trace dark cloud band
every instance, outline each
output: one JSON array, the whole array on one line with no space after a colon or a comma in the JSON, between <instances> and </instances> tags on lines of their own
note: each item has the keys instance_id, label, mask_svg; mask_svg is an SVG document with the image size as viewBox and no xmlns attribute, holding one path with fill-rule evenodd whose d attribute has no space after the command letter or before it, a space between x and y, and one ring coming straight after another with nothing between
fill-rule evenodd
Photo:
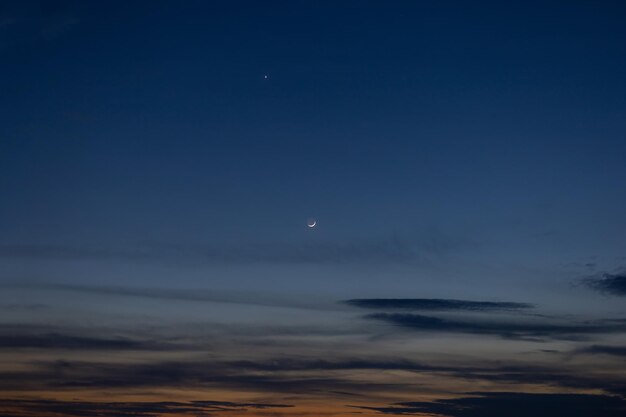
<instances>
[{"instance_id":1,"label":"dark cloud band","mask_svg":"<svg viewBox=\"0 0 626 417\"><path fill-rule=\"evenodd\" d=\"M266 403L241 403L221 401L162 402L93 402L71 401L39 400L0 400L0 409L6 414L32 417L46 415L61 415L71 417L95 417L99 416L120 417L150 417L168 415L213 415L213 413L238 411L243 412L250 410L285 408L292 407L291 405Z\"/></svg>"},{"instance_id":2,"label":"dark cloud band","mask_svg":"<svg viewBox=\"0 0 626 417\"><path fill-rule=\"evenodd\" d=\"M609 274L603 274L601 278L589 278L583 281L590 288L603 293L619 296L626 296L626 274L619 274L615 275Z\"/></svg>"},{"instance_id":3,"label":"dark cloud band","mask_svg":"<svg viewBox=\"0 0 626 417\"><path fill-rule=\"evenodd\" d=\"M557 338L566 339L577 338L582 335L626 332L626 326L622 324L608 324L604 323L588 324L556 324L541 322L529 323L494 321L445 319L436 317L414 314L388 313L378 313L365 316L366 318L385 322L401 327L418 331L443 332L496 335L507 338Z\"/></svg>"},{"instance_id":4,"label":"dark cloud band","mask_svg":"<svg viewBox=\"0 0 626 417\"><path fill-rule=\"evenodd\" d=\"M385 407L356 407L389 415L439 415L449 417L501 417L502 415L517 416L552 417L560 415L571 417L585 417L596 415L606 417L616 417L623 416L626 409L626 400L616 396L581 394L546 394L503 392L492 392L490 393L468 393L472 396L450 399L444 399L431 402L404 402Z\"/></svg>"},{"instance_id":5,"label":"dark cloud band","mask_svg":"<svg viewBox=\"0 0 626 417\"><path fill-rule=\"evenodd\" d=\"M351 299L343 302L349 305L361 308L385 310L405 310L428 311L452 311L456 310L473 311L505 311L529 309L535 307L531 304L526 303L508 302L470 301L466 300L446 299Z\"/></svg>"}]
</instances>

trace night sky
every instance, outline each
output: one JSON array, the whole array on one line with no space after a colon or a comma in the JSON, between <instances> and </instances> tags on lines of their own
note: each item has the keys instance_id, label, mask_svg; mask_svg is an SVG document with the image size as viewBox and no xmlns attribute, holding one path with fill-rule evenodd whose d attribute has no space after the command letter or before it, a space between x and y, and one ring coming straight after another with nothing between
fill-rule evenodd
<instances>
[{"instance_id":1,"label":"night sky","mask_svg":"<svg viewBox=\"0 0 626 417\"><path fill-rule=\"evenodd\" d=\"M0 415L8 417L327 416L541 417L626 416L626 3L619 1L237 1L24 1L0 0Z\"/></svg>"}]
</instances>

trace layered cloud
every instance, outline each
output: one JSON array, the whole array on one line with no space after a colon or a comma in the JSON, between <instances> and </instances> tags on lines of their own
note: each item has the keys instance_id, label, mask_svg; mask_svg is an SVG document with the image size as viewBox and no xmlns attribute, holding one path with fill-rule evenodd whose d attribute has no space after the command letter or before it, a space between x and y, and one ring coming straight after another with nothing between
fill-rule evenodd
<instances>
[{"instance_id":1,"label":"layered cloud","mask_svg":"<svg viewBox=\"0 0 626 417\"><path fill-rule=\"evenodd\" d=\"M0 400L0 409L7 415L17 415L27 417L41 417L51 415L57 416L61 415L71 417L95 417L99 416L118 417L150 417L171 415L200 416L214 415L213 413L231 412L235 411L242 412L252 410L288 408L292 405L265 403L255 403L216 401L164 402L95 402L73 401L39 400Z\"/></svg>"},{"instance_id":2,"label":"layered cloud","mask_svg":"<svg viewBox=\"0 0 626 417\"><path fill-rule=\"evenodd\" d=\"M21 335L0 333L0 349L16 349L25 348L79 350L158 350L163 349L165 345L144 341L134 340L127 338L120 337L114 338L96 338L92 337L53 333L42 334L38 335L26 334Z\"/></svg>"},{"instance_id":3,"label":"layered cloud","mask_svg":"<svg viewBox=\"0 0 626 417\"><path fill-rule=\"evenodd\" d=\"M125 389L154 388L174 386L193 388L214 388L273 393L314 393L338 391L358 394L392 392L409 392L414 388L410 382L419 376L434 381L453 381L457 384L480 381L502 384L548 386L566 389L600 390L621 395L626 394L626 381L618 375L605 374L583 367L537 366L539 365L476 361L472 364L447 363L434 360L422 362L399 358L380 357L376 358L345 357L322 359L282 358L231 361L206 359L185 361L157 360L140 362L38 361L30 364L26 370L0 372L0 389L23 390L42 389L46 390L67 389ZM371 370L378 378L368 377L364 379L357 376L363 374L372 375ZM405 377L400 377L398 372L402 372ZM394 378L384 378L385 374Z\"/></svg>"},{"instance_id":4,"label":"layered cloud","mask_svg":"<svg viewBox=\"0 0 626 417\"><path fill-rule=\"evenodd\" d=\"M379 383L372 381L361 381L329 373L330 367L323 369L313 366L295 373L293 369L274 370L270 372L262 369L264 365L255 366L252 362L245 363L204 360L205 361L158 361L143 363L103 363L72 361L39 362L32 364L28 371L0 372L0 389L28 391L36 389L118 389L177 387L228 389L236 391L248 391L272 393L313 393L337 391L364 393L407 389L403 384ZM351 370L369 368L344 367L338 364L338 369Z\"/></svg>"},{"instance_id":5,"label":"layered cloud","mask_svg":"<svg viewBox=\"0 0 626 417\"><path fill-rule=\"evenodd\" d=\"M443 399L430 402L406 402L394 404L386 407L357 407L389 415L431 415L445 417L486 417L517 416L552 417L557 416L580 417L598 416L609 417L622 417L626 411L626 400L615 396L580 394L547 394L507 392L477 392L465 397L450 399Z\"/></svg>"},{"instance_id":6,"label":"layered cloud","mask_svg":"<svg viewBox=\"0 0 626 417\"><path fill-rule=\"evenodd\" d=\"M578 350L577 352L580 353L599 355L607 355L619 357L626 357L626 346L618 346L596 345L591 345L593 346L586 347Z\"/></svg>"},{"instance_id":7,"label":"layered cloud","mask_svg":"<svg viewBox=\"0 0 626 417\"><path fill-rule=\"evenodd\" d=\"M370 413L418 415L423 414L452 417L490 416L506 402L507 409L534 410L517 407L518 400L532 407L558 399L521 393L481 393L426 403L404 403L381 407L373 406L375 400L423 392L440 393L443 386L450 393L462 393L478 384L489 389L505 390L521 386L533 391L592 392L626 395L626 380L606 364L624 357L624 349L599 340L606 336L626 332L626 321L621 319L588 321L528 314L536 309L534 305L522 302L411 298L407 299L368 298L342 301L359 313L370 313L344 327L359 329L358 338L345 344L345 334L325 333L322 341L306 325L290 324L295 332L285 338L272 331L272 318L267 318L260 331L265 340L258 339L258 333L237 330L237 324L220 327L208 319L200 331L173 332L159 328L132 332L138 327L94 329L38 325L32 328L21 328L17 325L0 326L0 351L26 357L34 352L37 360L24 360L19 366L0 369L0 390L19 392L98 391L122 392L159 390L173 387L257 393L279 399L272 402L277 408L284 407L282 399L303 396L326 398L369 397L369 402L359 404ZM87 416L103 414L119 417L129 415L144 417L169 414L220 415L228 411L257 410L256 402L227 405L218 402L116 403L5 401L0 410L23 410L14 415L41 416L43 411L63 414L64 407ZM428 333L506 337L504 355L496 359L477 358L470 348L454 357L442 355L446 345L438 345L441 350L413 354L405 350L384 350L401 338L406 341ZM224 296L209 292L69 285L40 285L39 289L195 302L229 302L271 306L272 300ZM518 354L518 339L528 348L527 341L555 341L575 345L563 350L569 358L585 359L579 363L560 364L556 354L541 362L526 362ZM582 410L593 405L610 417L614 411L614 397L603 395L583 397L568 394L560 399ZM345 308L336 308L332 308L324 314L349 316ZM595 345L576 349L577 341L591 339ZM608 356L596 359L604 368L595 368L593 355ZM589 357L573 357L570 352L587 353ZM310 314L302 309L289 313ZM372 326L372 321L384 324Z\"/></svg>"},{"instance_id":8,"label":"layered cloud","mask_svg":"<svg viewBox=\"0 0 626 417\"><path fill-rule=\"evenodd\" d=\"M545 338L578 339L582 336L597 334L618 333L626 332L626 324L609 324L602 322L587 324L556 324L545 322L523 322L507 320L491 321L480 318L468 320L442 318L417 314L399 313L377 313L368 315L365 317L372 320L382 321L400 327L417 331L494 335L506 338Z\"/></svg>"},{"instance_id":9,"label":"layered cloud","mask_svg":"<svg viewBox=\"0 0 626 417\"><path fill-rule=\"evenodd\" d=\"M569 318L550 317L536 313L528 314L528 310L536 308L533 304L520 302L494 301L481 301L449 299L398 298L396 299L372 298L368 299L351 299L342 302L348 305L377 312L366 315L364 318L387 323L399 328L420 332L438 332L497 336L509 339L522 339L539 341L549 339L579 340L588 338L593 335L611 334L626 332L626 323L619 320L602 320L577 322ZM429 316L413 312L430 312ZM463 312L476 314L459 315Z\"/></svg>"},{"instance_id":10,"label":"layered cloud","mask_svg":"<svg viewBox=\"0 0 626 417\"><path fill-rule=\"evenodd\" d=\"M452 311L456 310L467 311L509 311L530 309L534 307L533 305L528 303L507 302L474 301L451 299L354 299L343 301L349 305L362 308L380 310L404 310L427 311Z\"/></svg>"}]
</instances>

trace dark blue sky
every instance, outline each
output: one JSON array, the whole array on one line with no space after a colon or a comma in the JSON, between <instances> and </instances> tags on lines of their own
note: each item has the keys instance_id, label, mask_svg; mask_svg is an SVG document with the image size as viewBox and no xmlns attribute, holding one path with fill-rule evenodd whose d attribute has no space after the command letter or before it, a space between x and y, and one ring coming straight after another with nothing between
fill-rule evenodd
<instances>
[{"instance_id":1,"label":"dark blue sky","mask_svg":"<svg viewBox=\"0 0 626 417\"><path fill-rule=\"evenodd\" d=\"M383 7L375 2L287 2L272 4L249 2L143 2L95 4L52 2L41 5L5 5L18 23L8 18L2 28L2 139L3 194L12 204L3 206L2 236L7 241L116 238L169 240L293 239L305 216L318 216L325 233L341 236L387 232L430 224L488 223L476 226L489 229L492 220L517 221L538 229L574 228L590 219L607 229L606 219L622 218L626 174L624 129L626 53L622 7L618 4L492 4L479 7L469 4L418 5L401 2Z\"/></svg>"},{"instance_id":2,"label":"dark blue sky","mask_svg":"<svg viewBox=\"0 0 626 417\"><path fill-rule=\"evenodd\" d=\"M0 1L0 272L2 325L53 326L84 338L86 323L132 337L151 320L168 324L153 336L196 340L199 323L218 327L219 352L249 354L249 346L267 338L280 346L263 352L269 357L284 352L327 359L345 341L328 336L322 322L340 334L396 335L381 346L357 345L363 355L381 352L414 360L416 340L405 335L406 329L438 329L467 343L467 351L457 352L447 340L418 341L437 364L443 345L467 360L518 356L540 338L550 339L545 351L591 352L590 343L622 349L624 328L599 325L594 330L569 328L584 320L623 320L626 218L626 8L622 2L196 1ZM455 322L456 317L406 317L389 311L363 316L338 301L363 298L437 298L445 306L476 302L529 302L559 323L519 325L533 314L507 312L515 323L501 327ZM276 326L329 338L313 354L308 345L279 345ZM520 346L509 340L488 348L485 336L519 339ZM372 410L393 403L383 395ZM313 230L305 226L311 216L319 222ZM255 326L245 343L236 338ZM231 333L219 326L244 326ZM558 360L543 357L539 360L553 366ZM485 395L486 402L509 398Z\"/></svg>"}]
</instances>

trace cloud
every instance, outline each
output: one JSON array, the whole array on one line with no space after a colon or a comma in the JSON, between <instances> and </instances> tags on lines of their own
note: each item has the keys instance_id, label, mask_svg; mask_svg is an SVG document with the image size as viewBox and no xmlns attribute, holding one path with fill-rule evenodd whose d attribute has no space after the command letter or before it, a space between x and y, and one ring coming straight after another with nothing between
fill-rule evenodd
<instances>
[{"instance_id":1,"label":"cloud","mask_svg":"<svg viewBox=\"0 0 626 417\"><path fill-rule=\"evenodd\" d=\"M448 332L495 335L506 338L545 338L578 339L574 336L608 333L618 333L626 331L626 324L568 324L564 325L548 323L529 323L474 320L476 321L450 319L414 314L386 313L377 313L364 316L368 319L383 321L401 327L418 331L439 332Z\"/></svg>"},{"instance_id":2,"label":"cloud","mask_svg":"<svg viewBox=\"0 0 626 417\"><path fill-rule=\"evenodd\" d=\"M416 384L411 381L442 380L474 385L479 380L502 386L536 386L544 389L548 386L558 389L594 390L621 395L626 395L626 382L622 376L597 373L585 368L578 369L540 366L529 364L503 366L499 363L473 363L469 366L416 362L399 358L339 358L324 360L293 358L269 358L265 360L220 361L213 359L189 361L159 361L138 363L67 361L34 361L19 371L0 371L0 390L31 391L87 389L116 390L175 387L191 389L220 389L277 394L304 394L325 398L329 393L336 392L370 396L388 393L414 393L416 388L423 392L430 389L427 385ZM396 375L391 379L383 378L378 382L353 376L362 374L361 370L374 371L379 374ZM409 372L421 376L416 379L407 374L400 380L396 371Z\"/></svg>"},{"instance_id":3,"label":"cloud","mask_svg":"<svg viewBox=\"0 0 626 417\"><path fill-rule=\"evenodd\" d=\"M352 299L343 302L356 307L370 309L399 310L441 311L463 310L466 311L508 311L515 310L530 309L534 307L532 304L512 302L499 302L475 301L448 299Z\"/></svg>"},{"instance_id":4,"label":"cloud","mask_svg":"<svg viewBox=\"0 0 626 417\"><path fill-rule=\"evenodd\" d=\"M74 247L47 245L0 245L0 257L12 259L55 260L106 260L130 262L151 262L185 264L236 264L281 263L291 264L308 263L344 263L357 262L378 263L414 261L418 259L420 248L406 241L395 238L347 243L328 242L322 243L273 243L224 246L210 245L158 245L129 248ZM430 247L424 250L432 251L441 249Z\"/></svg>"},{"instance_id":5,"label":"cloud","mask_svg":"<svg viewBox=\"0 0 626 417\"><path fill-rule=\"evenodd\" d=\"M393 389L398 390L406 387L400 384L378 383L367 381L354 381L323 373L315 375L273 371L267 372L261 369L262 365L255 369L252 363L223 362L215 361L160 361L148 363L101 363L58 360L51 362L40 362L32 363L28 371L0 372L0 389L23 390L43 389L96 388L116 389L146 387L168 387L172 386L214 388L275 393L279 392L288 393L335 391L377 392L384 389Z\"/></svg>"},{"instance_id":6,"label":"cloud","mask_svg":"<svg viewBox=\"0 0 626 417\"><path fill-rule=\"evenodd\" d=\"M593 276L582 281L590 288L603 293L619 296L626 296L626 273L616 274L611 274L605 273L599 278Z\"/></svg>"},{"instance_id":7,"label":"cloud","mask_svg":"<svg viewBox=\"0 0 626 417\"><path fill-rule=\"evenodd\" d=\"M92 402L48 400L17 400L5 399L0 401L0 409L5 413L15 413L21 417L40 416L47 414L60 415L71 417L95 417L99 416L118 417L153 417L165 415L207 415L211 413L233 411L245 412L251 409L265 409L288 408L293 405L265 403L256 403L216 401L165 402Z\"/></svg>"},{"instance_id":8,"label":"cloud","mask_svg":"<svg viewBox=\"0 0 626 417\"><path fill-rule=\"evenodd\" d=\"M487 363L465 366L416 362L399 358L338 358L330 360L313 360L277 358L257 361L251 360L230 361L208 360L186 361L159 361L139 363L63 361L30 362L29 367L20 371L0 372L0 389L21 390L49 390L82 388L105 389L115 389L159 387L215 388L274 393L306 393L348 392L360 395L388 392L412 392L414 385L406 380L379 382L352 378L361 370L385 372L401 371L424 375L435 378L454 379L461 381L488 381L492 383L546 386L565 388L602 390L609 393L626 394L626 381L618 375L595 374L585 369L564 369L557 367L544 367L528 364L505 366Z\"/></svg>"},{"instance_id":9,"label":"cloud","mask_svg":"<svg viewBox=\"0 0 626 417\"><path fill-rule=\"evenodd\" d=\"M352 359L324 360L301 360L279 359L263 362L247 361L231 362L227 365L233 369L269 372L320 371L348 371L357 370L400 371L436 375L472 381L497 381L503 383L545 385L565 388L588 389L598 389L622 395L626 393L626 381L622 378L611 378L605 375L597 376L588 371L584 371L526 364L522 365L506 365L485 363L468 366L451 365L417 362L399 358L376 359L368 358L363 359L353 358Z\"/></svg>"},{"instance_id":10,"label":"cloud","mask_svg":"<svg viewBox=\"0 0 626 417\"><path fill-rule=\"evenodd\" d=\"M61 284L34 282L27 283L22 282L2 285L6 288L22 288L55 291L64 291L98 295L113 296L135 297L162 300L242 304L269 307L304 308L305 309L326 310L333 305L321 305L315 301L289 297L283 297L259 294L258 292L240 292L197 289L155 288L108 286L91 286L72 284Z\"/></svg>"},{"instance_id":11,"label":"cloud","mask_svg":"<svg viewBox=\"0 0 626 417\"><path fill-rule=\"evenodd\" d=\"M460 368L450 374L458 378L473 381L487 381L491 383L499 383L514 384L515 386L524 385L549 386L563 389L600 390L605 392L622 396L626 396L626 380L619 376L609 376L605 374L594 374L590 369L565 369L553 366L549 367L538 366L527 364L528 365L485 367L481 369L477 368Z\"/></svg>"},{"instance_id":12,"label":"cloud","mask_svg":"<svg viewBox=\"0 0 626 417\"><path fill-rule=\"evenodd\" d=\"M0 349L24 349L22 348L81 350L160 350L165 348L165 345L149 342L134 340L126 338L98 338L52 333L37 335L17 335L13 333L9 334L0 334Z\"/></svg>"},{"instance_id":13,"label":"cloud","mask_svg":"<svg viewBox=\"0 0 626 417\"><path fill-rule=\"evenodd\" d=\"M584 348L580 349L576 351L577 353L596 354L609 355L613 356L626 357L626 346L614 346L598 345L594 345Z\"/></svg>"},{"instance_id":14,"label":"cloud","mask_svg":"<svg viewBox=\"0 0 626 417\"><path fill-rule=\"evenodd\" d=\"M228 362L229 366L240 369L246 369L259 371L278 372L332 370L392 370L415 371L451 371L457 368L435 366L403 359L370 359L350 358L352 359L332 360L307 360L277 359L269 361L244 361Z\"/></svg>"},{"instance_id":15,"label":"cloud","mask_svg":"<svg viewBox=\"0 0 626 417\"><path fill-rule=\"evenodd\" d=\"M522 365L479 364L472 366L464 366L417 362L399 358L351 358L332 360L308 360L276 359L269 361L240 361L227 363L228 368L239 371L286 372L341 371L366 370L385 371L400 371L434 375L471 381L485 381L515 384L526 384L581 389L596 389L620 395L626 394L626 381L620 377L612 378L605 375L597 376L590 372L576 371L554 367L539 366L526 364Z\"/></svg>"},{"instance_id":16,"label":"cloud","mask_svg":"<svg viewBox=\"0 0 626 417\"><path fill-rule=\"evenodd\" d=\"M364 263L369 264L419 262L443 256L470 245L470 243L455 240L438 232L431 232L417 240L406 239L395 235L365 240L350 241L302 242L290 242L226 244L158 244L121 247L45 245L35 244L0 244L0 258L13 259L70 261L75 260L86 260L169 263L188 265L219 264L256 264L260 263L279 264L321 264Z\"/></svg>"},{"instance_id":17,"label":"cloud","mask_svg":"<svg viewBox=\"0 0 626 417\"><path fill-rule=\"evenodd\" d=\"M505 392L479 392L469 393L467 397L437 400L432 402L406 402L398 403L385 407L355 407L390 415L430 415L450 417L500 417L504 415L512 417L552 417L556 416L583 417L593 416L614 417L623 416L626 411L626 400L615 396L584 394L548 394Z\"/></svg>"}]
</instances>

